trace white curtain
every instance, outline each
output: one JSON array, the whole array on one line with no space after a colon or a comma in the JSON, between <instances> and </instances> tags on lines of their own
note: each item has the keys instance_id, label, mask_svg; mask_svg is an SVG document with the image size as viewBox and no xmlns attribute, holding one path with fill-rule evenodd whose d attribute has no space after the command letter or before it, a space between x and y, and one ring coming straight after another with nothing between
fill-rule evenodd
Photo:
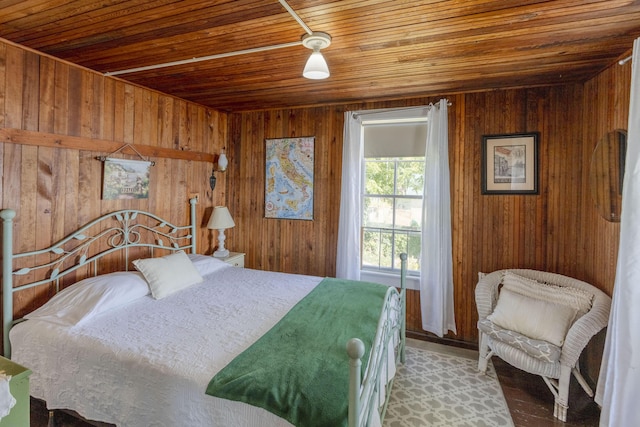
<instances>
[{"instance_id":1,"label":"white curtain","mask_svg":"<svg viewBox=\"0 0 640 427\"><path fill-rule=\"evenodd\" d=\"M344 119L342 173L342 178L336 266L336 277L354 280L360 280L360 236L362 213L361 181L363 177L364 163L361 120L357 113L351 112L344 112Z\"/></svg>"},{"instance_id":2,"label":"white curtain","mask_svg":"<svg viewBox=\"0 0 640 427\"><path fill-rule=\"evenodd\" d=\"M611 311L608 326L605 347L596 396L596 401L602 406L600 426L615 427L640 426L640 406L637 399L640 394L640 335L637 329L640 324L640 38L634 41L632 64L631 95L629 113L627 147L620 230L620 242Z\"/></svg>"},{"instance_id":3,"label":"white curtain","mask_svg":"<svg viewBox=\"0 0 640 427\"><path fill-rule=\"evenodd\" d=\"M452 256L449 167L448 152L448 120L447 101L443 99L429 110L425 160L424 192L423 196L421 269L420 284L420 299L423 329L441 337L449 331L456 333L454 310Z\"/></svg>"}]
</instances>

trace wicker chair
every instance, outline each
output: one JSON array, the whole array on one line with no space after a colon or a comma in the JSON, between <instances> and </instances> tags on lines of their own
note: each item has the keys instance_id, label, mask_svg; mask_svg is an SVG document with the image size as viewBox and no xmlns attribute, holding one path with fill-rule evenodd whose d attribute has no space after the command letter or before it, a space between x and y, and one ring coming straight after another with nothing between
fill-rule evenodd
<instances>
[{"instance_id":1,"label":"wicker chair","mask_svg":"<svg viewBox=\"0 0 640 427\"><path fill-rule=\"evenodd\" d=\"M607 325L611 302L611 298L595 287L585 282L557 274L532 270L513 269L496 271L485 275L480 273L479 281L475 289L476 304L479 317L478 325L479 333L479 358L478 369L482 372L486 372L488 362L492 356L496 355L514 367L542 377L555 398L554 417L566 422L568 403L569 386L572 372L589 397L593 397L593 392L579 371L579 355L592 337ZM516 332L505 330L494 324L487 318L495 309L499 295L499 288L506 271L508 271L528 279L532 279L543 283L577 288L592 294L591 308L572 323L561 346L556 346L547 342L533 340Z\"/></svg>"}]
</instances>

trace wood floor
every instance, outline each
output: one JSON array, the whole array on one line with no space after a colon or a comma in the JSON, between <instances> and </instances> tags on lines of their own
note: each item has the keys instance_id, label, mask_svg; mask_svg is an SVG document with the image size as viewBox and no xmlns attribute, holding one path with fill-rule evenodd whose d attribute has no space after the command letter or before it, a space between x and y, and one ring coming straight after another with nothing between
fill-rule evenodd
<instances>
[{"instance_id":1,"label":"wood floor","mask_svg":"<svg viewBox=\"0 0 640 427\"><path fill-rule=\"evenodd\" d=\"M492 360L500 381L515 427L597 427L599 420L599 407L582 390L573 377L570 389L568 419L566 423L561 422L553 418L553 397L540 377L529 374L514 368L494 356ZM47 427L47 411L42 401L32 399L31 412L31 427ZM57 423L56 427L88 427L93 425L76 419L67 414L57 412L56 417ZM97 424L97 426L104 426L104 424Z\"/></svg>"},{"instance_id":2,"label":"wood floor","mask_svg":"<svg viewBox=\"0 0 640 427\"><path fill-rule=\"evenodd\" d=\"M600 411L598 406L582 389L572 376L569 395L569 408L567 418L567 422L563 423L553 417L554 398L541 377L524 372L511 366L497 357L493 357L492 360L495 368L514 423L516 427L592 427L598 427Z\"/></svg>"}]
</instances>

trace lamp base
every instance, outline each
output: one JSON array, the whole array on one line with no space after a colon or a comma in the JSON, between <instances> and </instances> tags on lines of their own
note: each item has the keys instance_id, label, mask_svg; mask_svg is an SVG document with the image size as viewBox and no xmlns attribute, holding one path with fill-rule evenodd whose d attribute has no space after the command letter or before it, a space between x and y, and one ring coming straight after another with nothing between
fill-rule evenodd
<instances>
[{"instance_id":1,"label":"lamp base","mask_svg":"<svg viewBox=\"0 0 640 427\"><path fill-rule=\"evenodd\" d=\"M229 250L225 249L223 250L218 250L213 253L213 257L220 258L225 258L229 256Z\"/></svg>"}]
</instances>

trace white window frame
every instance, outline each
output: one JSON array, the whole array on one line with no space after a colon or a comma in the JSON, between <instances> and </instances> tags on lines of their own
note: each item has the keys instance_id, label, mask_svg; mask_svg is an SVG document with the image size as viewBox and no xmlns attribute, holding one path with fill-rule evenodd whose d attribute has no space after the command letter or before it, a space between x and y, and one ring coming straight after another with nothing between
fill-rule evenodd
<instances>
[{"instance_id":1,"label":"white window frame","mask_svg":"<svg viewBox=\"0 0 640 427\"><path fill-rule=\"evenodd\" d=\"M412 107L353 111L344 112L344 129L342 179L342 186L340 196L340 210L338 232L338 244L336 258L336 277L357 280L365 280L369 273L361 271L361 259L360 242L362 202L362 186L364 162L363 125L374 123L428 122L430 106L424 105ZM410 289L419 289L412 284L413 280L407 280ZM397 285L397 275L390 275L396 279L391 285Z\"/></svg>"},{"instance_id":2,"label":"white window frame","mask_svg":"<svg viewBox=\"0 0 640 427\"><path fill-rule=\"evenodd\" d=\"M370 269L366 268L361 264L360 269L361 280L386 284L390 286L396 286L400 273L399 269ZM415 123L428 123L425 115L420 117L368 120L363 120L361 124L362 140L362 144L365 144L364 137L364 127L368 125ZM419 271L407 275L406 282L407 289L420 290L420 272ZM366 166L362 168L362 173L360 189L361 205L364 206L365 190L366 181L365 180ZM362 248L362 237L365 226L361 224L361 231L360 244ZM396 184L394 181L394 196L395 198ZM364 208L362 212L361 222L364 218ZM366 164L366 158L362 157L362 161ZM395 171L393 180L397 179ZM394 217L395 215L395 203L394 205ZM423 201L423 196L419 198ZM361 255L361 263L363 257ZM395 240L393 244L395 247Z\"/></svg>"},{"instance_id":3,"label":"white window frame","mask_svg":"<svg viewBox=\"0 0 640 427\"><path fill-rule=\"evenodd\" d=\"M424 158L412 156L410 157L395 157L384 160L378 160L378 158L371 160L364 159L364 174L366 178L366 170L369 162L379 162L386 161L394 163L394 173L393 194L366 194L365 190L366 184L366 179L363 179L362 191L363 209L362 214L361 239L361 249L364 243L363 239L365 231L370 230L377 231L382 234L382 232L391 232L393 236L391 244L392 246L392 259L396 261L391 267L365 267L364 262L364 251L361 262L361 271L376 271L385 272L391 274L398 274L400 270L398 255L404 250L396 250L396 243L395 234L417 234L421 239L422 226L417 230L411 230L395 227L390 228L372 227L364 225L364 217L366 212L364 208L365 204L364 201L368 198L372 199L377 198L388 198L393 200L393 217L392 221L395 225L397 216L396 207L396 200L419 200L423 203L423 195L403 195L397 193L398 169L399 163L410 161L406 159L421 159L424 163ZM407 275L412 275L419 276L421 270L409 270Z\"/></svg>"}]
</instances>

